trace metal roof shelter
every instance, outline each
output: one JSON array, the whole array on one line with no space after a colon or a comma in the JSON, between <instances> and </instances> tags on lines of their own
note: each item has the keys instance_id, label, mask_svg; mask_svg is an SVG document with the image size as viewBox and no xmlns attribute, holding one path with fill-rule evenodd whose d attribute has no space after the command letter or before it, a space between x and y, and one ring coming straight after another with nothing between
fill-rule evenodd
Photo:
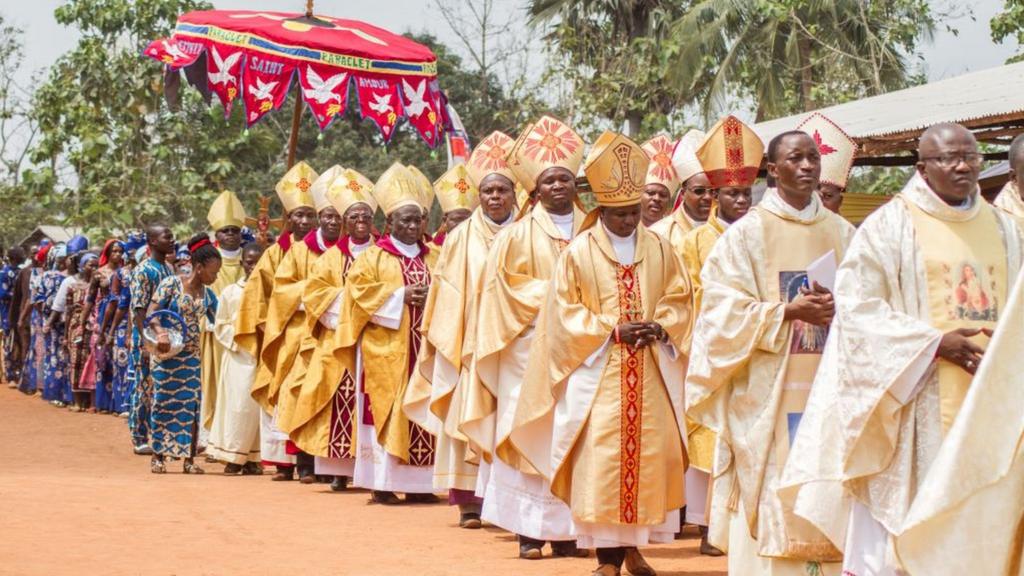
<instances>
[{"instance_id":1,"label":"metal roof shelter","mask_svg":"<svg viewBox=\"0 0 1024 576\"><path fill-rule=\"evenodd\" d=\"M45 238L55 243L66 242L76 235L82 234L82 229L77 227L66 227L50 225L39 225L25 238L18 244L26 248L33 244L38 244L40 240Z\"/></svg>"},{"instance_id":2,"label":"metal roof shelter","mask_svg":"<svg viewBox=\"0 0 1024 576\"><path fill-rule=\"evenodd\" d=\"M843 128L860 146L856 165L910 165L916 161L917 140L924 129L936 123L957 122L971 129L980 142L1008 145L1014 136L1024 132L1024 61L984 70L817 110ZM752 127L765 143L781 133L794 128L814 111L758 123ZM1005 159L1006 153L986 154L987 160Z\"/></svg>"}]
</instances>

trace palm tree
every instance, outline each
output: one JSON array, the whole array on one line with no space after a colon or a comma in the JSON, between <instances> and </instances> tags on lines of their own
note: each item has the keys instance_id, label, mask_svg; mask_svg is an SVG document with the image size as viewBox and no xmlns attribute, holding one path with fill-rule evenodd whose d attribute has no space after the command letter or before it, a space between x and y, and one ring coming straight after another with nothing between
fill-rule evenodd
<instances>
[{"instance_id":1,"label":"palm tree","mask_svg":"<svg viewBox=\"0 0 1024 576\"><path fill-rule=\"evenodd\" d=\"M919 0L807 0L802 2L735 0L701 0L672 26L672 34L682 48L669 82L685 89L689 83L705 74L708 60L717 64L702 108L706 118L725 101L730 89L740 86L747 89L757 103L757 119L761 120L801 110L810 110L830 100L878 94L905 86L913 80L907 58L920 38L930 38L935 24L926 2ZM820 96L814 89L826 86L836 93Z\"/></svg>"}]
</instances>

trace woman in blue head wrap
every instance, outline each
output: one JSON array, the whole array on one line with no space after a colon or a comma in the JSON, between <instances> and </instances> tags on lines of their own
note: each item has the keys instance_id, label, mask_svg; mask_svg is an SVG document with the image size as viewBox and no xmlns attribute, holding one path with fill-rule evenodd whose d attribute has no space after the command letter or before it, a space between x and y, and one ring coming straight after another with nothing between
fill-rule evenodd
<instances>
[{"instance_id":1,"label":"woman in blue head wrap","mask_svg":"<svg viewBox=\"0 0 1024 576\"><path fill-rule=\"evenodd\" d=\"M65 344L64 323L59 319L53 320L52 316L54 303L59 289L67 275L67 247L63 244L59 244L50 251L47 269L40 278L38 291L34 292L33 301L39 312L43 321L42 331L44 344L44 352L42 356L42 393L43 399L58 407L62 407L73 401L67 373L67 349Z\"/></svg>"}]
</instances>

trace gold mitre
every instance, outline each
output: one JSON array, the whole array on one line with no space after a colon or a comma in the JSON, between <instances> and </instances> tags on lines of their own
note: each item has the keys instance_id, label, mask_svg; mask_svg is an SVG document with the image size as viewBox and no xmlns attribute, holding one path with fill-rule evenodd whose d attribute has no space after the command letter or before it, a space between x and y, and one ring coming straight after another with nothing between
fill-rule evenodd
<instances>
[{"instance_id":1,"label":"gold mitre","mask_svg":"<svg viewBox=\"0 0 1024 576\"><path fill-rule=\"evenodd\" d=\"M845 131L827 117L819 113L815 112L795 128L810 135L818 145L821 158L821 173L820 182L832 184L841 188L845 189L857 150L857 143L847 135Z\"/></svg>"},{"instance_id":2,"label":"gold mitre","mask_svg":"<svg viewBox=\"0 0 1024 576\"><path fill-rule=\"evenodd\" d=\"M314 206L318 213L327 208L333 205L328 199L327 192L333 181L345 170L339 165L334 165L320 175L313 183L310 189L310 193L313 199Z\"/></svg>"},{"instance_id":3,"label":"gold mitre","mask_svg":"<svg viewBox=\"0 0 1024 576\"><path fill-rule=\"evenodd\" d=\"M492 174L499 174L507 178L514 184L517 180L507 162L507 158L514 142L512 138L500 131L495 131L482 140L473 151L467 164L467 169L473 183L479 187L484 178Z\"/></svg>"},{"instance_id":4,"label":"gold mitre","mask_svg":"<svg viewBox=\"0 0 1024 576\"><path fill-rule=\"evenodd\" d=\"M612 207L633 205L640 202L646 173L650 162L649 157L641 147L625 136L606 130L592 146L583 169L598 205Z\"/></svg>"},{"instance_id":5,"label":"gold mitre","mask_svg":"<svg viewBox=\"0 0 1024 576\"><path fill-rule=\"evenodd\" d=\"M705 138L696 151L696 155L713 188L732 187L751 187L756 180L764 151L764 145L754 131L734 116L729 115L717 122L708 132Z\"/></svg>"},{"instance_id":6,"label":"gold mitre","mask_svg":"<svg viewBox=\"0 0 1024 576\"><path fill-rule=\"evenodd\" d=\"M422 207L426 210L430 211L434 198L434 189L428 177L416 167L411 165L406 165L408 170L416 184L419 200Z\"/></svg>"},{"instance_id":7,"label":"gold mitre","mask_svg":"<svg viewBox=\"0 0 1024 576\"><path fill-rule=\"evenodd\" d=\"M317 174L306 162L300 161L289 169L282 179L278 182L275 188L286 214L302 207L315 207L310 191L313 183L317 178Z\"/></svg>"},{"instance_id":8,"label":"gold mitre","mask_svg":"<svg viewBox=\"0 0 1024 576\"><path fill-rule=\"evenodd\" d=\"M218 196L212 204L208 212L207 219L212 230L216 231L228 227L243 227L247 217L244 207L235 193L229 190L225 190Z\"/></svg>"},{"instance_id":9,"label":"gold mitre","mask_svg":"<svg viewBox=\"0 0 1024 576\"><path fill-rule=\"evenodd\" d=\"M642 148L650 159L644 184L660 184L666 187L671 195L678 187L680 182L672 163L672 156L674 144L670 137L665 134L660 134L643 143Z\"/></svg>"},{"instance_id":10,"label":"gold mitre","mask_svg":"<svg viewBox=\"0 0 1024 576\"><path fill-rule=\"evenodd\" d=\"M672 153L672 164L681 185L695 175L704 171L696 155L696 150L705 137L705 133L696 129L691 129L677 142Z\"/></svg>"},{"instance_id":11,"label":"gold mitre","mask_svg":"<svg viewBox=\"0 0 1024 576\"><path fill-rule=\"evenodd\" d=\"M539 120L527 126L522 132L511 148L507 161L510 168L527 190L531 192L536 188L537 178L546 170L553 167L561 167L570 171L574 176L578 173L583 157L584 144L581 138L566 124L550 116L542 116Z\"/></svg>"},{"instance_id":12,"label":"gold mitre","mask_svg":"<svg viewBox=\"0 0 1024 576\"><path fill-rule=\"evenodd\" d=\"M369 207L372 213L376 212L378 204L374 194L374 185L368 178L353 169L344 169L333 181L327 191L327 199L342 216L353 206L360 203L365 204Z\"/></svg>"},{"instance_id":13,"label":"gold mitre","mask_svg":"<svg viewBox=\"0 0 1024 576\"><path fill-rule=\"evenodd\" d=\"M402 206L415 205L422 208L421 199L422 198L417 179L406 166L396 162L389 167L379 178L373 188L375 196L385 214L390 214Z\"/></svg>"},{"instance_id":14,"label":"gold mitre","mask_svg":"<svg viewBox=\"0 0 1024 576\"><path fill-rule=\"evenodd\" d=\"M474 210L479 204L479 192L477 186L473 182L468 170L464 164L456 164L436 181L433 186L443 214L459 209Z\"/></svg>"}]
</instances>

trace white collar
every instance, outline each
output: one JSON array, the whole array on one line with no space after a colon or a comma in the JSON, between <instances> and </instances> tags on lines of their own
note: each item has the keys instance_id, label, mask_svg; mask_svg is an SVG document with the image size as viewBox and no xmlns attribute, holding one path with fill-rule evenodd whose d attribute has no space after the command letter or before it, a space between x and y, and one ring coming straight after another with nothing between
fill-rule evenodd
<instances>
[{"instance_id":1,"label":"white collar","mask_svg":"<svg viewBox=\"0 0 1024 576\"><path fill-rule=\"evenodd\" d=\"M222 258L229 258L233 259L235 258L239 258L241 254L241 247L234 250L227 250L222 248L218 248Z\"/></svg>"},{"instance_id":2,"label":"white collar","mask_svg":"<svg viewBox=\"0 0 1024 576\"><path fill-rule=\"evenodd\" d=\"M555 214L548 212L549 217L551 218L554 223L559 224L572 223L575 215L572 211L567 214L561 215Z\"/></svg>"},{"instance_id":3,"label":"white collar","mask_svg":"<svg viewBox=\"0 0 1024 576\"><path fill-rule=\"evenodd\" d=\"M504 227L514 222L515 218L515 209L509 215L507 219L503 222L496 222L488 217L487 214L482 212L483 217L489 222L500 227ZM555 217L552 215L553 219Z\"/></svg>"},{"instance_id":4,"label":"white collar","mask_svg":"<svg viewBox=\"0 0 1024 576\"><path fill-rule=\"evenodd\" d=\"M352 255L355 256L363 252L367 249L372 245L372 237L365 242L361 244L357 243L350 237L349 245L349 249Z\"/></svg>"},{"instance_id":5,"label":"white collar","mask_svg":"<svg viewBox=\"0 0 1024 576\"><path fill-rule=\"evenodd\" d=\"M318 246L321 252L322 253L326 251L327 247L324 240L321 228L317 228L316 234L315 238Z\"/></svg>"},{"instance_id":6,"label":"white collar","mask_svg":"<svg viewBox=\"0 0 1024 576\"><path fill-rule=\"evenodd\" d=\"M621 265L628 266L634 264L637 235L636 229L628 237L622 237L611 232L602 222L602 226L616 254L617 259Z\"/></svg>"},{"instance_id":7,"label":"white collar","mask_svg":"<svg viewBox=\"0 0 1024 576\"><path fill-rule=\"evenodd\" d=\"M394 235L390 235L390 239L397 250L404 256L408 258L414 258L420 255L420 246L417 244L407 244L397 239Z\"/></svg>"}]
</instances>

